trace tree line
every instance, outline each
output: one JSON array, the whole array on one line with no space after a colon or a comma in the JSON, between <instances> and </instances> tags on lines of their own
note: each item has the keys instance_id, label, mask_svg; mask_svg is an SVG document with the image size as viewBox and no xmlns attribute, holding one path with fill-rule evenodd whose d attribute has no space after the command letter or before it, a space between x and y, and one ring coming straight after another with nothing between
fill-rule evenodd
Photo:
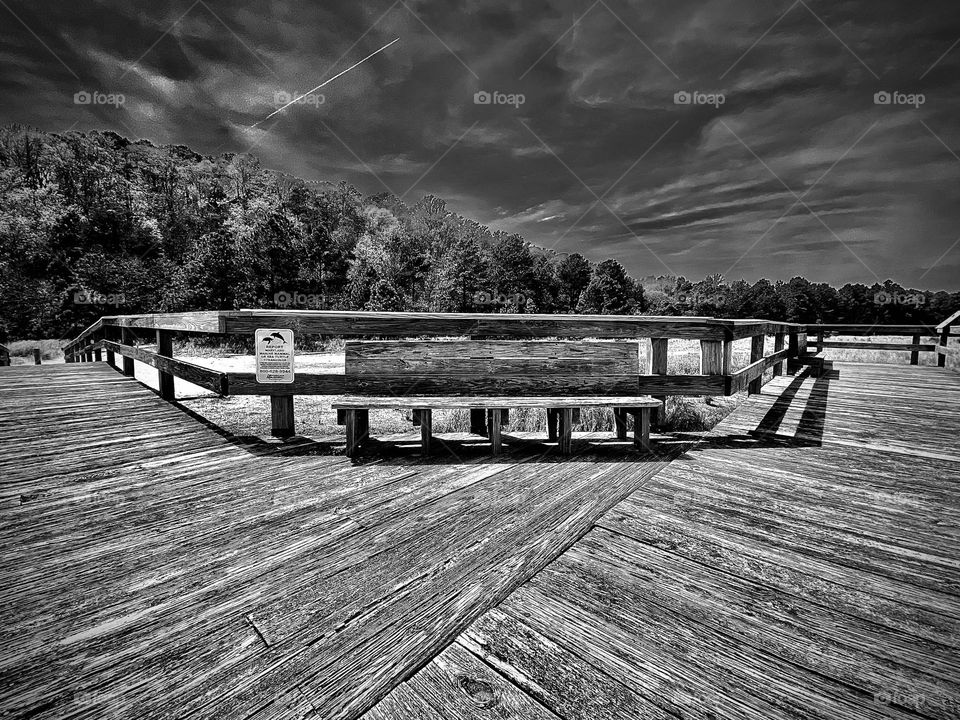
<instances>
[{"instance_id":1,"label":"tree line","mask_svg":"<svg viewBox=\"0 0 960 720\"><path fill-rule=\"evenodd\" d=\"M14 337L67 336L103 315L198 310L283 307L333 309L688 315L767 318L799 322L937 322L960 303L960 295L902 288L895 283L835 287L797 277L787 282L729 282L717 275L693 283L681 277L634 278L615 259L591 262L578 253L558 254L527 243L520 235L494 230L450 210L443 199L430 195L411 205L387 193L365 196L347 183L310 182L264 168L250 155L203 156L184 146L157 146L146 140L130 141L112 132L52 134L18 126L0 127L0 327Z\"/></svg>"}]
</instances>

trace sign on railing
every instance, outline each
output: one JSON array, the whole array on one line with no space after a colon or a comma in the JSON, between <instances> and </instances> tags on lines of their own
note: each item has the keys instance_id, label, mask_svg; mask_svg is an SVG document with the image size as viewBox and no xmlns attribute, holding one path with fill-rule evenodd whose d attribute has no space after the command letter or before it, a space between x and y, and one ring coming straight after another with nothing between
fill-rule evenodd
<instances>
[{"instance_id":1,"label":"sign on railing","mask_svg":"<svg viewBox=\"0 0 960 720\"><path fill-rule=\"evenodd\" d=\"M294 371L294 345L293 330L269 328L255 330L256 379L258 383L293 383L295 378Z\"/></svg>"}]
</instances>

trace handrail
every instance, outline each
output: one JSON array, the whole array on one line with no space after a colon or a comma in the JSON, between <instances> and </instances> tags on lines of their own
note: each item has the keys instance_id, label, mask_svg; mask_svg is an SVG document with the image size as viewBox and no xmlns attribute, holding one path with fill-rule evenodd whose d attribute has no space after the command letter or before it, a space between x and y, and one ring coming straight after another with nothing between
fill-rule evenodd
<instances>
[{"instance_id":1,"label":"handrail","mask_svg":"<svg viewBox=\"0 0 960 720\"><path fill-rule=\"evenodd\" d=\"M649 394L663 401L668 396L721 396L743 391L760 392L766 370L772 367L774 377L783 373L783 362L805 364L807 337L804 325L759 319L728 319L705 317L398 312L279 310L242 310L138 315L104 316L63 346L66 362L100 360L104 349L112 366L117 355L123 357L122 373L133 377L135 359L157 369L161 397L173 401L175 376L223 395L270 395L275 432L286 434L293 426L291 397L295 395L335 395L344 393L344 376L332 373L297 373L292 384L260 384L253 373L221 373L173 358L173 333L178 332L209 334L251 334L260 327L290 328L300 335L399 337L449 336L528 338L548 337L614 339L649 337L652 349L649 373L637 376L637 394ZM671 339L699 340L701 347L700 373L668 375L668 346ZM736 373L731 369L733 342L751 337L750 365ZM135 346L135 331L154 331L157 343L156 353ZM774 352L765 356L766 335L774 335Z\"/></svg>"},{"instance_id":2,"label":"handrail","mask_svg":"<svg viewBox=\"0 0 960 720\"><path fill-rule=\"evenodd\" d=\"M870 350L911 352L910 365L919 365L919 352L933 352L937 358L937 366L945 367L944 359L948 355L954 355L955 348L948 348L947 343L950 336L958 336L950 330L960 316L960 310L938 325L914 324L885 325L873 324L807 324L807 332L816 336L809 344L819 352L825 349ZM878 335L911 337L909 342L891 342L881 343L869 342L831 341L826 337L845 336L873 336ZM938 343L921 343L923 337L938 338Z\"/></svg>"}]
</instances>

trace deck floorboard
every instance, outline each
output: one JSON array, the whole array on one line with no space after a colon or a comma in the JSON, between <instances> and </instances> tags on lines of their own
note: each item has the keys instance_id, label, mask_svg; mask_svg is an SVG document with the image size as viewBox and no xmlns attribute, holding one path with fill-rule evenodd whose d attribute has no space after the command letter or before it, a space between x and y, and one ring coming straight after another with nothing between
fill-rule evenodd
<instances>
[{"instance_id":1,"label":"deck floorboard","mask_svg":"<svg viewBox=\"0 0 960 720\"><path fill-rule=\"evenodd\" d=\"M610 433L577 435L572 458L560 458L555 446L524 435L505 437L505 455L492 459L486 439L439 434L434 457L420 458L417 432L391 437L355 463L342 455L342 439L299 437L286 442L231 437L102 363L3 368L0 372L0 568L0 716L16 718L353 718L436 656L468 626L590 530L604 512L635 491L680 452L682 444L669 445L661 456L643 456ZM474 655L459 655L444 666L442 694L451 695L458 667L482 670ZM514 691L514 707L551 716L520 691ZM389 702L408 709L418 701L400 692Z\"/></svg>"},{"instance_id":2,"label":"deck floorboard","mask_svg":"<svg viewBox=\"0 0 960 720\"><path fill-rule=\"evenodd\" d=\"M561 720L629 718L934 718L941 720L960 716L960 374L935 368L838 363L821 379L802 375L776 378L698 443L597 520L589 532L497 606L487 611L430 663L370 710L364 720L397 720L418 703L444 718L455 717L467 697L485 689L487 699L460 717L509 718L517 690ZM484 663L474 675L467 667L465 652ZM450 670L454 667L461 691L451 691Z\"/></svg>"}]
</instances>

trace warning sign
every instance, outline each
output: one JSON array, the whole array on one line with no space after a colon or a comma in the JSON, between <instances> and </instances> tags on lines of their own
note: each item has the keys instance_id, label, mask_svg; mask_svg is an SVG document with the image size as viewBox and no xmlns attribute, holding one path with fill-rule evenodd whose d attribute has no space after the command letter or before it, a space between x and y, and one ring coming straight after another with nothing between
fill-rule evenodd
<instances>
[{"instance_id":1,"label":"warning sign","mask_svg":"<svg viewBox=\"0 0 960 720\"><path fill-rule=\"evenodd\" d=\"M255 333L256 379L258 383L294 383L294 340L293 331L288 329L257 329Z\"/></svg>"}]
</instances>

